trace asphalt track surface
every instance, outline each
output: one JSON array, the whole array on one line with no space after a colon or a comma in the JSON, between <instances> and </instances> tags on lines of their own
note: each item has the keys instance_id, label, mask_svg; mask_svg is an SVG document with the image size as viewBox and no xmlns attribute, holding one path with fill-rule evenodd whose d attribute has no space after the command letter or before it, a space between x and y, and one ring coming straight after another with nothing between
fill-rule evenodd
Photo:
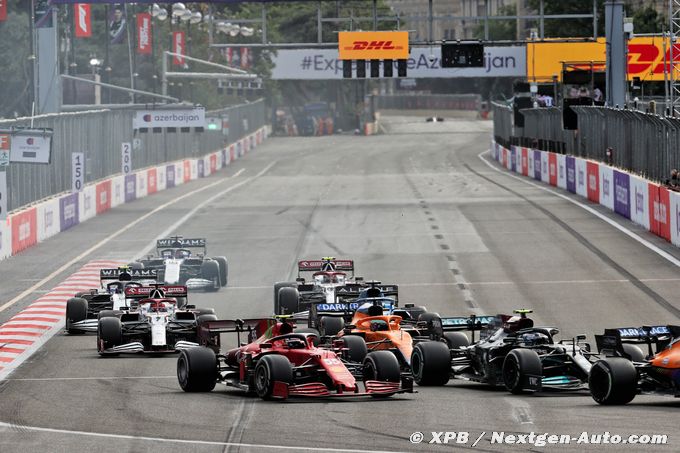
<instances>
[{"instance_id":1,"label":"asphalt track surface","mask_svg":"<svg viewBox=\"0 0 680 453\"><path fill-rule=\"evenodd\" d=\"M581 208L491 168L478 157L490 144L490 123L467 120L425 124L422 119L403 118L387 127L391 134L369 137L274 138L220 174L116 208L0 264L0 306L36 284L34 291L0 313L0 323L93 259L128 259L142 252L160 234L170 232L208 239L209 252L229 257L229 287L217 293L192 295L192 303L215 308L220 318L249 318L272 313L272 282L293 278L296 259L331 255L354 259L360 276L399 284L402 302L416 302L444 315L508 312L517 307L534 308L537 324L560 326L564 337L585 333L589 337L607 327L678 322L665 304L679 309L680 272L668 261ZM491 445L490 432L570 434L668 434L667 447L571 445L551 448L567 451L631 451L652 450L679 451L678 399L640 396L626 407L598 407L586 393L516 396L478 384L454 381L442 388L419 388L419 393L382 400L265 402L222 387L208 394L186 394L177 385L174 356L98 358L93 337L58 334L0 385L0 451L165 451L231 452L312 451L334 448L346 451L447 451L467 449L480 434L486 432L475 451L545 451L530 445ZM432 431L470 432L469 445L410 444L410 433L423 432L427 443ZM677 249L603 210L605 214L678 258ZM200 188L206 188L160 210L115 238L114 233L160 205ZM60 270L51 281L36 285L55 270ZM102 240L100 247L77 258Z\"/></svg>"}]
</instances>

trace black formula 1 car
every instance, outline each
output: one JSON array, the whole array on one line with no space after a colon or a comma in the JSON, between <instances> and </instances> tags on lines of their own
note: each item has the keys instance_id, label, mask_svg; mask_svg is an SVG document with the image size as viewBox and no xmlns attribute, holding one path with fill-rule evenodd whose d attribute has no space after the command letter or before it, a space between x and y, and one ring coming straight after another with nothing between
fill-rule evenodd
<instances>
[{"instance_id":1,"label":"black formula 1 car","mask_svg":"<svg viewBox=\"0 0 680 453\"><path fill-rule=\"evenodd\" d=\"M589 382L591 395L597 403L607 405L625 404L633 400L637 394L658 394L680 397L680 326L674 325L646 326L635 328L606 329L603 335L595 335L598 349L605 357L594 364L590 372ZM647 345L647 353L642 351L636 344Z\"/></svg>"},{"instance_id":2,"label":"black formula 1 car","mask_svg":"<svg viewBox=\"0 0 680 453\"><path fill-rule=\"evenodd\" d=\"M204 347L190 348L182 351L177 363L177 373L180 387L187 392L210 392L218 382L256 395L264 399L285 399L292 396L309 397L359 397L363 396L386 397L399 393L413 392L412 379L401 376L398 363L394 355L387 351L366 352L366 346L361 338L355 336L351 342L339 341L331 347L321 348L314 345L314 334L295 332L293 321L280 317L276 319L246 320L220 320L208 322L200 326L200 340ZM220 354L220 333L238 333L238 347ZM241 333L248 333L248 342L241 343Z\"/></svg>"},{"instance_id":3,"label":"black formula 1 car","mask_svg":"<svg viewBox=\"0 0 680 453\"><path fill-rule=\"evenodd\" d=\"M79 293L74 297L67 300L65 319L66 331L71 334L90 332L97 332L98 318L101 312L113 310L120 310L129 306L129 301L125 298L124 290L128 287L137 287L149 284L156 283L157 273L155 269L133 269L125 267L100 269L100 287L86 292Z\"/></svg>"},{"instance_id":4,"label":"black formula 1 car","mask_svg":"<svg viewBox=\"0 0 680 453\"><path fill-rule=\"evenodd\" d=\"M419 385L445 385L451 377L494 385L504 385L511 393L535 392L544 389L574 390L587 388L588 376L596 354L590 352L590 346L585 342L585 334L569 340L555 341L554 336L560 332L556 327L536 327L527 315L532 310L514 310L515 316L501 315L494 317L471 317L467 319L452 318L430 319L433 331L439 330L444 342L421 342L414 347L411 362L414 378ZM473 337L472 345L467 336L459 330L471 330ZM474 341L474 331L480 331L480 341Z\"/></svg>"},{"instance_id":5,"label":"black formula 1 car","mask_svg":"<svg viewBox=\"0 0 680 453\"><path fill-rule=\"evenodd\" d=\"M97 347L99 354L105 356L123 353L172 353L184 349L198 346L198 331L200 324L217 319L212 308L197 308L192 305L186 305L183 310L177 307L177 299L187 299L187 286L152 285L154 286L131 287L125 288L125 298L135 301L135 309L125 308L121 310L101 312L98 320L97 339Z\"/></svg>"},{"instance_id":6,"label":"black formula 1 car","mask_svg":"<svg viewBox=\"0 0 680 453\"><path fill-rule=\"evenodd\" d=\"M157 240L157 254L148 256L129 265L134 268L156 269L159 281L171 285L186 285L190 290L198 289L208 291L216 291L228 284L228 263L225 256L207 257L206 238L193 239L176 236ZM195 253L191 250L201 250Z\"/></svg>"}]
</instances>

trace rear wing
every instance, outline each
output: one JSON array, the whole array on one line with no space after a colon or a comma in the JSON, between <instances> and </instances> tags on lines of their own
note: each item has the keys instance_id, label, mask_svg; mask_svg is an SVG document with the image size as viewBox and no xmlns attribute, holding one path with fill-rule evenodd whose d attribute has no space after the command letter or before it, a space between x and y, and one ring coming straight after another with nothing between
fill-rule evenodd
<instances>
[{"instance_id":1,"label":"rear wing","mask_svg":"<svg viewBox=\"0 0 680 453\"><path fill-rule=\"evenodd\" d=\"M164 297L171 298L184 298L188 297L188 291L186 286L180 285L156 285L154 286L131 287L125 288L125 296L129 299L138 299L153 298L158 295L153 293L158 290L164 292Z\"/></svg>"},{"instance_id":2,"label":"rear wing","mask_svg":"<svg viewBox=\"0 0 680 453\"><path fill-rule=\"evenodd\" d=\"M339 260L332 258L327 259L317 260L302 260L298 261L298 273L305 272L334 271L354 272L354 264L353 260Z\"/></svg>"},{"instance_id":3,"label":"rear wing","mask_svg":"<svg viewBox=\"0 0 680 453\"><path fill-rule=\"evenodd\" d=\"M206 248L206 238L189 238L173 237L171 238L157 239L157 249L178 248Z\"/></svg>"},{"instance_id":4,"label":"rear wing","mask_svg":"<svg viewBox=\"0 0 680 453\"><path fill-rule=\"evenodd\" d=\"M157 280L157 269L133 269L121 267L119 268L110 268L100 269L100 281L126 281L149 280Z\"/></svg>"},{"instance_id":5,"label":"rear wing","mask_svg":"<svg viewBox=\"0 0 680 453\"><path fill-rule=\"evenodd\" d=\"M336 288L336 294L338 298L356 298L364 291L370 290L374 288L376 292L379 291L381 296L394 298L395 300L398 299L398 285L394 284L373 284L370 287L365 284L354 283L350 283L342 287ZM377 295L372 297L379 297ZM371 297L369 292L369 297Z\"/></svg>"},{"instance_id":6,"label":"rear wing","mask_svg":"<svg viewBox=\"0 0 680 453\"><path fill-rule=\"evenodd\" d=\"M441 317L442 331L452 331L467 330L472 331L485 329L490 325L496 322L496 316L473 316L466 317Z\"/></svg>"},{"instance_id":7,"label":"rear wing","mask_svg":"<svg viewBox=\"0 0 680 453\"><path fill-rule=\"evenodd\" d=\"M655 344L658 351L664 347L674 338L680 337L680 326L644 326L642 327L632 327L605 329L604 334L600 335L595 335L596 344L599 352L606 355L618 355L630 358L623 348L623 343L632 344L647 344L649 347L649 353L652 354L651 345Z\"/></svg>"},{"instance_id":8,"label":"rear wing","mask_svg":"<svg viewBox=\"0 0 680 453\"><path fill-rule=\"evenodd\" d=\"M247 340L249 343L266 334L269 329L278 321L273 318L218 320L205 322L200 324L198 332L198 336L200 344L211 348L218 352L220 347L220 335L224 333L236 333L238 338L238 344L241 345L241 333L247 333ZM288 322L295 326L295 323L290 317Z\"/></svg>"}]
</instances>

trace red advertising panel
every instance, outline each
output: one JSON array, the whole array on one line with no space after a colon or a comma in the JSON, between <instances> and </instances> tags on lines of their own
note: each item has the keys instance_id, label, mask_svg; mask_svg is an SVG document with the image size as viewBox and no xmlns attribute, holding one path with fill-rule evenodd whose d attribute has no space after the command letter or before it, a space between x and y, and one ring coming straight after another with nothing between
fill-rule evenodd
<instances>
[{"instance_id":1,"label":"red advertising panel","mask_svg":"<svg viewBox=\"0 0 680 453\"><path fill-rule=\"evenodd\" d=\"M528 164L528 149L522 146L521 151L521 172L524 176L528 176L528 169L529 171Z\"/></svg>"},{"instance_id":2,"label":"red advertising panel","mask_svg":"<svg viewBox=\"0 0 680 453\"><path fill-rule=\"evenodd\" d=\"M548 153L549 175L549 183L553 186L557 186L558 177L557 164L557 155L553 152Z\"/></svg>"},{"instance_id":3,"label":"red advertising panel","mask_svg":"<svg viewBox=\"0 0 680 453\"><path fill-rule=\"evenodd\" d=\"M191 163L188 159L183 162L184 170L184 181L185 183L190 181L191 179Z\"/></svg>"},{"instance_id":4,"label":"red advertising panel","mask_svg":"<svg viewBox=\"0 0 680 453\"><path fill-rule=\"evenodd\" d=\"M7 1L9 0L0 0L0 22L6 20L7 18Z\"/></svg>"},{"instance_id":5,"label":"red advertising panel","mask_svg":"<svg viewBox=\"0 0 680 453\"><path fill-rule=\"evenodd\" d=\"M91 21L91 8L89 4L83 3L75 3L74 6L74 13L75 35L78 38L87 38L92 36Z\"/></svg>"},{"instance_id":6,"label":"red advertising panel","mask_svg":"<svg viewBox=\"0 0 680 453\"><path fill-rule=\"evenodd\" d=\"M215 154L211 154L210 157L210 174L212 174L216 172L217 168L217 155Z\"/></svg>"},{"instance_id":7,"label":"red advertising panel","mask_svg":"<svg viewBox=\"0 0 680 453\"><path fill-rule=\"evenodd\" d=\"M148 170L147 175L147 194L150 195L157 192L157 172L156 168L153 168Z\"/></svg>"},{"instance_id":8,"label":"red advertising panel","mask_svg":"<svg viewBox=\"0 0 680 453\"><path fill-rule=\"evenodd\" d=\"M599 203L599 168L597 163L593 162L587 162L587 178L587 189L588 199L596 203Z\"/></svg>"},{"instance_id":9,"label":"red advertising panel","mask_svg":"<svg viewBox=\"0 0 680 453\"><path fill-rule=\"evenodd\" d=\"M174 53L179 55L173 56L173 63L176 65L182 65L186 62L183 56L185 55L185 33L181 31L174 31L172 34L173 44L172 48Z\"/></svg>"},{"instance_id":10,"label":"red advertising panel","mask_svg":"<svg viewBox=\"0 0 680 453\"><path fill-rule=\"evenodd\" d=\"M32 246L37 243L37 211L35 207L24 211L22 211L10 217L12 232L12 256Z\"/></svg>"},{"instance_id":11,"label":"red advertising panel","mask_svg":"<svg viewBox=\"0 0 680 453\"><path fill-rule=\"evenodd\" d=\"M111 186L111 180L96 184L96 209L97 215L107 211L111 208L111 195L112 191Z\"/></svg>"},{"instance_id":12,"label":"red advertising panel","mask_svg":"<svg viewBox=\"0 0 680 453\"><path fill-rule=\"evenodd\" d=\"M229 161L232 162L236 159L236 154L235 145L231 145L229 150L230 156L230 157Z\"/></svg>"},{"instance_id":13,"label":"red advertising panel","mask_svg":"<svg viewBox=\"0 0 680 453\"><path fill-rule=\"evenodd\" d=\"M152 24L151 15L148 13L139 13L137 16L137 50L139 54L152 54Z\"/></svg>"},{"instance_id":14,"label":"red advertising panel","mask_svg":"<svg viewBox=\"0 0 680 453\"><path fill-rule=\"evenodd\" d=\"M651 232L670 241L671 237L670 218L670 195L667 189L659 186L655 184L649 183L649 206L650 228Z\"/></svg>"}]
</instances>

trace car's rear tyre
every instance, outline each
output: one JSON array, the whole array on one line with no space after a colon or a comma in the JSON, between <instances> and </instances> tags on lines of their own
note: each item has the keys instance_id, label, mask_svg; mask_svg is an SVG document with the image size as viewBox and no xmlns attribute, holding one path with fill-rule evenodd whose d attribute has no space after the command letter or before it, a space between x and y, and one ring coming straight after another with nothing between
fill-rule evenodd
<instances>
[{"instance_id":1,"label":"car's rear tyre","mask_svg":"<svg viewBox=\"0 0 680 453\"><path fill-rule=\"evenodd\" d=\"M225 256L219 256L212 258L217 262L219 266L219 270L220 276L221 286L226 287L228 283L228 262Z\"/></svg>"},{"instance_id":2,"label":"car's rear tyre","mask_svg":"<svg viewBox=\"0 0 680 453\"><path fill-rule=\"evenodd\" d=\"M177 374L180 387L186 392L208 392L214 389L216 384L218 375L217 360L215 353L212 349L203 347L195 347L180 351L180 355L177 364Z\"/></svg>"},{"instance_id":3,"label":"car's rear tyre","mask_svg":"<svg viewBox=\"0 0 680 453\"><path fill-rule=\"evenodd\" d=\"M347 352L347 358L349 362L358 363L362 363L366 357L368 353L367 346L365 340L361 337L357 335L345 335L340 338L344 343L344 347L348 349Z\"/></svg>"},{"instance_id":4,"label":"car's rear tyre","mask_svg":"<svg viewBox=\"0 0 680 453\"><path fill-rule=\"evenodd\" d=\"M320 335L319 331L313 328L304 327L302 328L296 328L294 331L297 333L305 333L312 334L314 335L313 342L314 346L318 346L320 343Z\"/></svg>"},{"instance_id":5,"label":"car's rear tyre","mask_svg":"<svg viewBox=\"0 0 680 453\"><path fill-rule=\"evenodd\" d=\"M295 282L278 282L274 284L274 314L282 314L281 309L279 303L279 290L286 287L291 288L296 288L297 286Z\"/></svg>"},{"instance_id":6,"label":"car's rear tyre","mask_svg":"<svg viewBox=\"0 0 680 453\"><path fill-rule=\"evenodd\" d=\"M97 337L98 349L99 352L104 352L105 350L122 344L122 324L119 318L115 317L106 317L98 320L98 333Z\"/></svg>"},{"instance_id":7,"label":"car's rear tyre","mask_svg":"<svg viewBox=\"0 0 680 453\"><path fill-rule=\"evenodd\" d=\"M639 346L632 344L627 344L622 344L624 352L628 355L633 362L642 362L646 360L645 355Z\"/></svg>"},{"instance_id":8,"label":"car's rear tyre","mask_svg":"<svg viewBox=\"0 0 680 453\"><path fill-rule=\"evenodd\" d=\"M201 278L212 281L212 284L206 287L206 291L212 292L220 290L221 285L220 270L219 265L216 261L211 260L202 262L201 271Z\"/></svg>"},{"instance_id":9,"label":"car's rear tyre","mask_svg":"<svg viewBox=\"0 0 680 453\"><path fill-rule=\"evenodd\" d=\"M200 325L207 322L211 321L215 321L219 318L214 314L200 314L196 319L197 325Z\"/></svg>"},{"instance_id":10,"label":"car's rear tyre","mask_svg":"<svg viewBox=\"0 0 680 453\"><path fill-rule=\"evenodd\" d=\"M411 365L414 381L421 386L440 386L445 385L449 381L451 366L451 354L447 345L442 342L433 341L418 343L414 348L411 357Z\"/></svg>"},{"instance_id":11,"label":"car's rear tyre","mask_svg":"<svg viewBox=\"0 0 680 453\"><path fill-rule=\"evenodd\" d=\"M417 321L419 319L420 315L427 313L427 308L424 306L412 306L414 307L403 308L403 310L407 311L409 316L409 320L413 321Z\"/></svg>"},{"instance_id":12,"label":"car's rear tyre","mask_svg":"<svg viewBox=\"0 0 680 453\"><path fill-rule=\"evenodd\" d=\"M293 383L293 369L291 363L285 356L274 354L270 354L263 357L259 360L255 368L255 389L258 396L263 399L268 400L273 398L274 386L275 382L282 382L289 385Z\"/></svg>"},{"instance_id":13,"label":"car's rear tyre","mask_svg":"<svg viewBox=\"0 0 680 453\"><path fill-rule=\"evenodd\" d=\"M604 405L622 405L632 401L637 393L637 382L638 380L637 371L631 361L622 357L611 357L597 361L591 368L589 376L589 387L592 398L598 403Z\"/></svg>"},{"instance_id":14,"label":"car's rear tyre","mask_svg":"<svg viewBox=\"0 0 680 453\"><path fill-rule=\"evenodd\" d=\"M443 339L444 341L450 349L457 349L468 346L470 345L470 341L466 334L462 332L443 332Z\"/></svg>"},{"instance_id":15,"label":"car's rear tyre","mask_svg":"<svg viewBox=\"0 0 680 453\"><path fill-rule=\"evenodd\" d=\"M122 311L118 310L103 310L98 313L98 319L100 319L110 317L118 317Z\"/></svg>"},{"instance_id":16,"label":"car's rear tyre","mask_svg":"<svg viewBox=\"0 0 680 453\"><path fill-rule=\"evenodd\" d=\"M78 297L67 299L66 312L66 318L65 322L66 328L69 334L83 333L81 331L71 328L71 324L77 322L85 320L87 317L88 304L85 299Z\"/></svg>"},{"instance_id":17,"label":"car's rear tyre","mask_svg":"<svg viewBox=\"0 0 680 453\"><path fill-rule=\"evenodd\" d=\"M297 288L287 287L283 287L279 289L278 296L278 300L279 314L291 314L297 312L299 307L299 293Z\"/></svg>"},{"instance_id":18,"label":"car's rear tyre","mask_svg":"<svg viewBox=\"0 0 680 453\"><path fill-rule=\"evenodd\" d=\"M538 355L535 351L528 349L514 349L508 353L503 362L502 374L504 384L507 390L514 394L526 393L525 384L528 375L538 376L538 380L543 373L542 364Z\"/></svg>"},{"instance_id":19,"label":"car's rear tyre","mask_svg":"<svg viewBox=\"0 0 680 453\"><path fill-rule=\"evenodd\" d=\"M344 319L340 317L330 316L322 316L319 320L319 328L321 336L334 336L338 334L344 327Z\"/></svg>"}]
</instances>

